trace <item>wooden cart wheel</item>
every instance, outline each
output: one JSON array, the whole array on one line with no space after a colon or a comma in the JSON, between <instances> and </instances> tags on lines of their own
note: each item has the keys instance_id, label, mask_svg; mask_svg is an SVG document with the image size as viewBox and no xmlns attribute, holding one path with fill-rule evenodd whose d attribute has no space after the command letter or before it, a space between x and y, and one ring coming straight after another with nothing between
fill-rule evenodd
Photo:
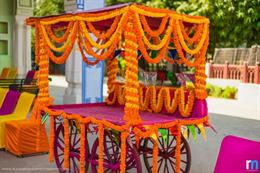
<instances>
[{"instance_id":1,"label":"wooden cart wheel","mask_svg":"<svg viewBox=\"0 0 260 173\"><path fill-rule=\"evenodd\" d=\"M106 130L104 134L104 157L103 155L104 163L104 172L107 173L119 173L120 171L120 156L121 152L120 143L120 135ZM127 152L126 159L126 172L130 172L137 173L135 172L141 173L142 171L141 163L137 153L135 149L133 148L127 143L126 148ZM97 138L93 145L91 153L91 167L92 173L97 173L98 165L98 155L99 151L98 150L99 146L99 142L98 138Z\"/></svg>"},{"instance_id":2,"label":"wooden cart wheel","mask_svg":"<svg viewBox=\"0 0 260 173\"><path fill-rule=\"evenodd\" d=\"M158 147L159 151L158 160L158 173L172 173L176 172L175 169L175 164L176 160L175 155L176 141L176 137L173 135L168 131L167 140L164 140L162 136L158 136ZM189 173L191 165L191 155L190 148L188 142L184 139L186 138L182 137L181 148L181 170L179 170L183 173ZM145 139L143 144L142 151L144 162L147 169L149 173L153 172L152 171L153 148L153 144L152 139L148 138L149 139Z\"/></svg>"},{"instance_id":3,"label":"wooden cart wheel","mask_svg":"<svg viewBox=\"0 0 260 173\"><path fill-rule=\"evenodd\" d=\"M71 123L75 125L69 125L70 141L70 151L69 156L70 164L69 169L64 169L64 129L63 124L59 124L55 132L54 151L54 153L55 161L60 173L79 173L80 171L80 161L79 163L80 157L80 133L77 129L75 123ZM89 153L88 141L86 140L85 139L86 151L86 155L85 153L86 158L85 167L86 165L86 170L88 169L89 163L87 160Z\"/></svg>"}]
</instances>

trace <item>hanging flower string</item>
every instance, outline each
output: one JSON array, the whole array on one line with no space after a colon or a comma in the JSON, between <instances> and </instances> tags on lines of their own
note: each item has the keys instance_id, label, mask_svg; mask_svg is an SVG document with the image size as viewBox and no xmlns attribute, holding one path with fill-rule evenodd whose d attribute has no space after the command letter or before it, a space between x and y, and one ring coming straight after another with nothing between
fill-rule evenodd
<instances>
[{"instance_id":1,"label":"hanging flower string","mask_svg":"<svg viewBox=\"0 0 260 173\"><path fill-rule=\"evenodd\" d=\"M203 26L202 28L203 24L198 24L193 27L195 33L192 37L191 39L187 33L186 33L184 25L182 21L179 21L180 29L181 27L182 34L186 42L187 41L191 46L194 42L198 41L201 36L203 28ZM192 31L191 29L190 31Z\"/></svg>"},{"instance_id":2,"label":"hanging flower string","mask_svg":"<svg viewBox=\"0 0 260 173\"><path fill-rule=\"evenodd\" d=\"M192 55L197 54L202 48L208 35L208 28L210 28L206 25L208 24L204 24L203 32L202 35L201 39L197 45L195 49L191 50L187 45L185 42L184 37L183 37L180 25L180 21L179 20L175 20L177 34L180 42L184 50L188 53Z\"/></svg>"},{"instance_id":3,"label":"hanging flower string","mask_svg":"<svg viewBox=\"0 0 260 173\"><path fill-rule=\"evenodd\" d=\"M142 120L139 114L139 100L138 89L139 85L138 78L138 66L137 53L138 47L137 42L137 38L134 32L133 23L133 11L130 11L128 14L129 17L128 20L124 34L125 42L125 50L126 70L126 74L125 95L124 120L129 124L134 125L141 124Z\"/></svg>"},{"instance_id":4,"label":"hanging flower string","mask_svg":"<svg viewBox=\"0 0 260 173\"><path fill-rule=\"evenodd\" d=\"M73 27L75 22L73 21L71 22L69 22L66 28L66 30L64 34L60 37L57 37L51 26L52 25L46 26L46 30L51 40L53 40L55 42L60 44L61 43L62 43L67 40L70 33Z\"/></svg>"},{"instance_id":5,"label":"hanging flower string","mask_svg":"<svg viewBox=\"0 0 260 173\"><path fill-rule=\"evenodd\" d=\"M115 32L120 20L120 17L118 16L116 17L115 18L112 24L108 30L104 33L101 32L103 31L100 31L96 30L96 29L91 22L86 22L86 23L88 27L89 31L95 35L95 37L102 39L106 39L110 37L111 37L111 35Z\"/></svg>"},{"instance_id":6,"label":"hanging flower string","mask_svg":"<svg viewBox=\"0 0 260 173\"><path fill-rule=\"evenodd\" d=\"M193 89L188 89L184 87L178 88L173 89L165 87L158 87L152 86L146 87L140 86L138 91L139 93L139 100L140 110L142 110L151 111L157 113L161 112L164 107L168 113L173 113L178 109L180 113L183 117L189 117L191 114L195 100L195 94ZM109 93L109 97L107 97L106 102L108 105L112 105L116 103L120 103L118 104L123 105L125 104L125 86L122 84L118 83L114 83L112 92ZM185 95L186 91L188 94L187 104L185 100ZM174 92L174 96L175 97L171 98L170 91ZM145 90L145 94L143 94L144 92Z\"/></svg>"},{"instance_id":7,"label":"hanging flower string","mask_svg":"<svg viewBox=\"0 0 260 173\"><path fill-rule=\"evenodd\" d=\"M165 30L167 22L168 22L169 16L167 16L163 17L158 29L154 31L155 30L152 30L147 22L146 17L144 15L140 15L141 22L144 28L145 32L147 32L150 36L155 37L159 37Z\"/></svg>"},{"instance_id":8,"label":"hanging flower string","mask_svg":"<svg viewBox=\"0 0 260 173\"><path fill-rule=\"evenodd\" d=\"M85 140L86 132L86 128L85 130L86 125L83 123L81 123L80 128L81 137L80 138L80 173L85 173L85 165L86 159L85 161L86 157L86 150L85 152L86 148L85 150L86 146L86 140L85 142L86 138Z\"/></svg>"}]
</instances>

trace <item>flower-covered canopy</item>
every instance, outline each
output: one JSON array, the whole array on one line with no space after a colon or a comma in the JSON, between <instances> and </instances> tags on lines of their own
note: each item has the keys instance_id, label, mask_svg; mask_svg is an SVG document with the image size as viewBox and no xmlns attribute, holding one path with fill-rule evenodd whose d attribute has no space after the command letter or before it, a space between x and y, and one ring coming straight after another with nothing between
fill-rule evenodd
<instances>
[{"instance_id":1,"label":"flower-covered canopy","mask_svg":"<svg viewBox=\"0 0 260 173\"><path fill-rule=\"evenodd\" d=\"M133 119L141 121L138 115L139 106L137 89L138 83L137 75L138 67L137 52L140 51L147 62L152 63L157 63L164 59L171 63L185 64L190 67L196 67L196 98L203 99L206 97L204 68L205 68L205 56L209 40L209 20L203 17L178 14L176 12L164 9L158 9L146 7L135 3L126 4L108 7L101 9L75 13L70 13L61 15L37 18L33 17L27 19L27 24L35 27L36 31L36 41L35 45L36 55L36 62L40 67L39 86L40 90L38 100L48 101L48 67L49 59L56 63L61 64L65 62L76 42L82 55L83 60L88 64L93 65L97 63L101 60L113 58L115 50L121 47L125 47L126 71L126 94L126 111L125 120L129 121ZM174 60L167 56L168 47L176 47L180 59ZM151 58L149 54L150 49L158 51L156 58ZM56 33L62 30L64 35L58 37ZM95 61L88 60L87 55L93 56Z\"/></svg>"}]
</instances>

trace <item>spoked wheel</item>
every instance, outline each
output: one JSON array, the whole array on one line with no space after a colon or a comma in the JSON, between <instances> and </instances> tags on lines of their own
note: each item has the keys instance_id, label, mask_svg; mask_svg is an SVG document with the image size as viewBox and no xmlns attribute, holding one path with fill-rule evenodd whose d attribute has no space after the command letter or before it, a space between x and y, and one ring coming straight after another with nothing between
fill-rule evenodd
<instances>
[{"instance_id":1,"label":"spoked wheel","mask_svg":"<svg viewBox=\"0 0 260 173\"><path fill-rule=\"evenodd\" d=\"M71 123L73 124L69 126L70 140L70 146L69 161L70 159L69 169L64 169L64 129L63 124L58 125L55 134L54 151L55 161L60 173L79 173L80 171L80 133L77 129L75 123ZM87 159L89 155L89 149L87 140L85 140L86 149L85 150L86 152L85 157L86 163L85 161L86 170L88 169L89 163Z\"/></svg>"},{"instance_id":2,"label":"spoked wheel","mask_svg":"<svg viewBox=\"0 0 260 173\"><path fill-rule=\"evenodd\" d=\"M172 173L176 172L175 169L176 158L175 157L176 141L176 137L173 135L168 131L167 138L165 139L161 136L158 137L158 148L159 152L158 159L158 173ZM186 138L182 137L181 146L181 170L179 170L183 173L189 173L191 164L191 155L190 148L188 142L184 139ZM144 140L144 143L142 149L144 162L147 169L149 173L151 173L153 165L152 166L153 156L153 144L152 139L149 138Z\"/></svg>"},{"instance_id":3,"label":"spoked wheel","mask_svg":"<svg viewBox=\"0 0 260 173\"><path fill-rule=\"evenodd\" d=\"M120 143L120 135L116 133L109 131L105 131L104 136L104 155L103 153L104 171L106 173L119 173L120 171L120 156L121 152ZM137 153L135 149L133 148L127 143L126 148L126 154L127 152L126 159L126 172L131 173L136 173L136 172L140 173L142 172L141 163ZM97 173L98 167L99 140L97 138L93 145L91 153L91 165L92 173Z\"/></svg>"}]
</instances>

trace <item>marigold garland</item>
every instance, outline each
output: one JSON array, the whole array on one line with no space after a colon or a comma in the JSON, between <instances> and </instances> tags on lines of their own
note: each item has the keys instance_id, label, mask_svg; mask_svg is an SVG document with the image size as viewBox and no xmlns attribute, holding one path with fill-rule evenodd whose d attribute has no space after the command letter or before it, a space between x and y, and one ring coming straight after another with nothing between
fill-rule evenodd
<instances>
[{"instance_id":1,"label":"marigold garland","mask_svg":"<svg viewBox=\"0 0 260 173\"><path fill-rule=\"evenodd\" d=\"M171 101L170 97L171 99L170 94L170 89L166 90L165 88L165 93L164 104L167 112L170 113L174 113L176 111L178 104L177 98L179 98L179 90L175 90L174 93L174 97Z\"/></svg>"},{"instance_id":2,"label":"marigold garland","mask_svg":"<svg viewBox=\"0 0 260 173\"><path fill-rule=\"evenodd\" d=\"M79 40L78 42L79 50L80 50L82 57L83 61L87 64L90 65L95 65L99 63L99 60L97 59L94 60L96 61L89 61L84 52L84 49L81 42Z\"/></svg>"},{"instance_id":3,"label":"marigold garland","mask_svg":"<svg viewBox=\"0 0 260 173\"><path fill-rule=\"evenodd\" d=\"M153 9L158 11L155 11L159 13L155 13L151 11L147 11L143 9L143 6L132 6L130 7L132 11L136 11L139 15L140 14L151 17L160 17L158 18L164 17L168 15L167 13L161 12L161 10L155 9Z\"/></svg>"},{"instance_id":4,"label":"marigold garland","mask_svg":"<svg viewBox=\"0 0 260 173\"><path fill-rule=\"evenodd\" d=\"M197 45L195 49L191 50L187 45L185 42L184 38L183 37L180 25L180 21L179 20L175 20L176 29L178 37L178 39L180 42L184 50L188 53L192 55L197 54L202 48L205 43L205 41L208 35L208 28L209 28L205 23L204 26L203 31L201 39Z\"/></svg>"},{"instance_id":5,"label":"marigold garland","mask_svg":"<svg viewBox=\"0 0 260 173\"><path fill-rule=\"evenodd\" d=\"M126 150L127 152L126 141L128 136L128 132L122 132L121 135L121 150L120 163L121 161L120 166L120 173L125 173L126 167L126 154L127 156Z\"/></svg>"},{"instance_id":6,"label":"marigold garland","mask_svg":"<svg viewBox=\"0 0 260 173\"><path fill-rule=\"evenodd\" d=\"M181 87L180 91L180 95L178 103L179 103L179 110L182 116L184 117L188 117L192 114L191 113L195 99L194 91L190 89L189 91L187 104L185 106L185 92L184 87Z\"/></svg>"},{"instance_id":7,"label":"marigold garland","mask_svg":"<svg viewBox=\"0 0 260 173\"><path fill-rule=\"evenodd\" d=\"M102 44L98 44L94 41L93 41L85 24L85 22L81 21L80 22L80 26L83 32L82 31L82 35L84 35L84 36L88 41L91 45L93 47L95 47L99 49L105 49L111 46L111 45L115 40L119 33L121 35L122 30L122 26L125 20L127 20L126 14L122 14L124 15L122 16L116 29L113 34L110 38L106 43L101 45Z\"/></svg>"},{"instance_id":8,"label":"marigold garland","mask_svg":"<svg viewBox=\"0 0 260 173\"><path fill-rule=\"evenodd\" d=\"M62 46L58 47L57 47L51 43L53 42L51 41L45 28L42 24L41 26L41 30L44 37L45 41L48 45L48 47L54 51L58 52L62 52L67 48L68 44L71 44L72 39L71 41L73 35L76 35L77 27L77 25L78 27L77 22L75 22L72 30L70 34L66 39L66 40L63 44ZM73 42L74 44L75 39Z\"/></svg>"},{"instance_id":9,"label":"marigold garland","mask_svg":"<svg viewBox=\"0 0 260 173\"><path fill-rule=\"evenodd\" d=\"M175 168L176 173L180 173L181 165L181 141L182 140L181 137L181 125L178 124L177 126L177 130L176 143L175 155L176 161L175 163L176 169Z\"/></svg>"},{"instance_id":10,"label":"marigold garland","mask_svg":"<svg viewBox=\"0 0 260 173\"><path fill-rule=\"evenodd\" d=\"M180 63L183 63L189 67L195 67L199 65L201 63L205 61L205 57L209 41L209 37L207 36L203 47L201 51L197 56L196 54L196 57L194 61L195 62L190 62L184 55L183 50L180 43L179 42L178 35L176 29L176 28L177 27L173 26L174 35L173 37L173 41L176 47L177 52L181 59L181 62L179 60L179 64Z\"/></svg>"},{"instance_id":11,"label":"marigold garland","mask_svg":"<svg viewBox=\"0 0 260 173\"><path fill-rule=\"evenodd\" d=\"M103 158L104 150L104 127L102 123L100 123L98 124L99 134L99 147L98 162L98 172L100 173L104 172Z\"/></svg>"},{"instance_id":12,"label":"marigold garland","mask_svg":"<svg viewBox=\"0 0 260 173\"><path fill-rule=\"evenodd\" d=\"M86 159L85 154L86 154L85 147L86 147L85 142L87 141L85 141L86 139L85 138L86 134L85 125L83 122L80 126L80 134L81 132L80 136L81 134L80 141L80 173L85 173L85 157Z\"/></svg>"},{"instance_id":13,"label":"marigold garland","mask_svg":"<svg viewBox=\"0 0 260 173\"><path fill-rule=\"evenodd\" d=\"M45 49L47 52L50 59L57 64L62 64L66 61L69 56L69 55L73 48L74 43L77 37L76 33L75 35L77 28L78 30L78 24L79 23L75 22L74 27L75 27L73 31L72 31L74 34L71 33L71 35L69 43L66 48L66 49L62 54L62 55L58 57L54 55L53 51L46 45L45 44ZM51 43L48 44L48 41L45 39L48 45L51 44Z\"/></svg>"},{"instance_id":14,"label":"marigold garland","mask_svg":"<svg viewBox=\"0 0 260 173\"><path fill-rule=\"evenodd\" d=\"M152 31L148 23L147 22L146 17L144 15L140 15L141 22L144 28L145 32L147 32L150 36L155 37L159 37L161 33L162 34L163 33L166 27L167 21L168 23L169 16L167 16L163 17L158 29L154 31L153 29Z\"/></svg>"},{"instance_id":15,"label":"marigold garland","mask_svg":"<svg viewBox=\"0 0 260 173\"><path fill-rule=\"evenodd\" d=\"M179 21L180 29L181 27L182 34L186 42L187 41L190 45L192 44L197 41L199 41L197 40L201 37L203 26L202 28L203 24L198 24L193 27L195 31L195 33L192 37L191 39L187 33L186 34L185 28L182 21Z\"/></svg>"},{"instance_id":16,"label":"marigold garland","mask_svg":"<svg viewBox=\"0 0 260 173\"><path fill-rule=\"evenodd\" d=\"M165 108L168 113L174 113L179 107L180 114L184 117L189 117L191 114L195 100L195 96L194 91L193 89L185 89L184 87L171 89L172 88L164 87L158 87L152 86L146 87L140 86L138 90L139 96L139 100L140 110L152 111L158 113L162 111L163 107ZM120 105L124 105L125 103L125 86L123 86L123 84L118 83L114 83L113 85L113 89L109 96L106 100L107 105L112 105L116 103L116 102L120 104ZM171 100L170 91L174 89L174 96ZM187 103L185 103L185 92L188 92L188 96ZM137 101L129 95L128 99L133 101ZM133 90L134 93L137 90ZM143 93L145 89L145 94L143 94Z\"/></svg>"},{"instance_id":17,"label":"marigold garland","mask_svg":"<svg viewBox=\"0 0 260 173\"><path fill-rule=\"evenodd\" d=\"M66 30L65 32L61 37L57 37L53 30L52 29L50 24L50 26L46 26L46 29L48 34L51 39L51 40L55 41L55 42L60 44L61 43L62 43L67 40L70 33L73 27L75 22L73 21L71 22L69 22L67 28L66 26Z\"/></svg>"},{"instance_id":18,"label":"marigold garland","mask_svg":"<svg viewBox=\"0 0 260 173\"><path fill-rule=\"evenodd\" d=\"M68 122L69 120L64 117L64 168L69 168L70 160L69 156L70 154L69 155L70 151L69 151L70 149L70 143L69 134L70 136L69 131L69 122Z\"/></svg>"},{"instance_id":19,"label":"marigold garland","mask_svg":"<svg viewBox=\"0 0 260 173\"><path fill-rule=\"evenodd\" d=\"M94 34L97 38L103 39L107 39L107 38L111 37L112 34L116 31L117 25L118 25L120 20L119 16L115 17L115 18L110 28L104 33L100 32L102 31L97 31L96 29L91 22L86 22L87 25L89 30L90 30L90 32Z\"/></svg>"},{"instance_id":20,"label":"marigold garland","mask_svg":"<svg viewBox=\"0 0 260 173\"><path fill-rule=\"evenodd\" d=\"M108 93L109 95L112 91L113 93L112 88L114 85L112 84L116 81L116 77L118 70L118 60L115 58L111 59L110 58L107 62L107 67L108 83L107 81L108 89Z\"/></svg>"},{"instance_id":21,"label":"marigold garland","mask_svg":"<svg viewBox=\"0 0 260 173\"><path fill-rule=\"evenodd\" d=\"M123 7L123 8L112 10L114 11L105 12L97 14L95 13L78 14L74 15L69 14L67 15L59 16L55 17L43 18L40 20L40 24L43 25L51 25L56 24L62 22L79 21L96 22L105 20L109 19L114 18L125 13L129 10L129 7ZM26 21L28 25L34 25L34 23L33 19L30 18Z\"/></svg>"},{"instance_id":22,"label":"marigold garland","mask_svg":"<svg viewBox=\"0 0 260 173\"><path fill-rule=\"evenodd\" d=\"M142 35L142 38L145 45L150 49L155 50L159 50L166 46L167 48L168 46L168 40L170 40L170 36L172 32L173 19L172 16L170 16L169 25L166 30L165 33L165 34L162 39L160 43L155 45L156 44L151 44L145 35L143 28L142 30L142 25L140 21L139 15L136 12L135 15L135 19L136 17L135 22L137 28L139 28L135 31L137 31L139 35Z\"/></svg>"},{"instance_id":23,"label":"marigold garland","mask_svg":"<svg viewBox=\"0 0 260 173\"><path fill-rule=\"evenodd\" d=\"M205 63L203 63L199 65L196 70L195 75L195 87L196 85L195 90L196 98L201 99L206 99L207 95L206 86L206 79L207 77L205 73Z\"/></svg>"},{"instance_id":24,"label":"marigold garland","mask_svg":"<svg viewBox=\"0 0 260 173\"><path fill-rule=\"evenodd\" d=\"M157 173L158 171L158 156L159 154L158 141L157 142L154 138L153 141L153 162L152 171L153 173ZM157 137L158 135L158 129L154 129L156 130L155 133Z\"/></svg>"},{"instance_id":25,"label":"marigold garland","mask_svg":"<svg viewBox=\"0 0 260 173\"><path fill-rule=\"evenodd\" d=\"M95 58L95 59L102 60L106 59L107 57L111 57L112 54L116 48L118 44L120 39L121 39L121 32L118 32L117 35L116 39L113 42L113 43L104 53L98 54L94 51L93 50L93 49L90 42L84 37L84 35L83 30L82 32L80 28L79 38L80 44L82 44L84 48L87 53Z\"/></svg>"},{"instance_id":26,"label":"marigold garland","mask_svg":"<svg viewBox=\"0 0 260 173\"><path fill-rule=\"evenodd\" d=\"M125 105L124 109L125 113L124 115L124 119L127 123L132 125L141 124L142 121L139 114L139 97L138 92L135 92L139 86L138 78L137 73L138 75L138 68L137 51L137 47L138 49L136 34L135 36L132 20L133 22L133 13L129 13L128 16L129 16L127 25L124 33L125 43L125 52L126 70L125 79L126 77L125 92ZM134 99L130 98L132 96Z\"/></svg>"},{"instance_id":27,"label":"marigold garland","mask_svg":"<svg viewBox=\"0 0 260 173\"><path fill-rule=\"evenodd\" d=\"M54 142L54 136L55 138L54 132L55 128L54 127L54 116L50 116L50 136L49 151L49 162L53 162L54 154L54 144L53 146Z\"/></svg>"}]
</instances>

